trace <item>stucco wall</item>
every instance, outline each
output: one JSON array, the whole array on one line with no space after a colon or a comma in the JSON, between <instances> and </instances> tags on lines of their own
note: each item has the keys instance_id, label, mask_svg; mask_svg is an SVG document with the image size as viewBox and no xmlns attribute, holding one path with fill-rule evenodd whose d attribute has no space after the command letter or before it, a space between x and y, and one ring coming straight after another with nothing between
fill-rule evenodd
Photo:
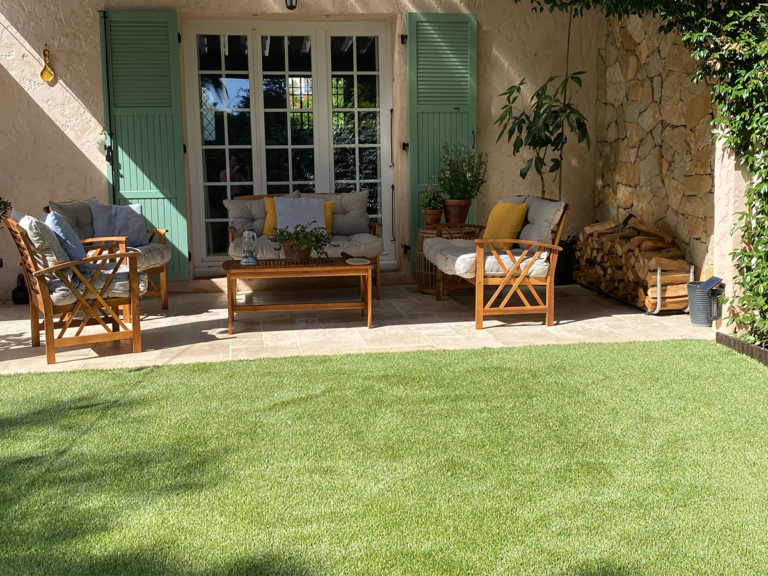
<instances>
[{"instance_id":1,"label":"stucco wall","mask_svg":"<svg viewBox=\"0 0 768 576\"><path fill-rule=\"evenodd\" d=\"M691 82L696 64L676 34L662 35L657 31L662 22L659 18L631 16L625 19L608 18L600 34L600 65L605 71L605 80L599 88L598 130L599 164L596 189L596 218L622 221L630 212L646 223L666 230L674 235L686 258L708 277L712 272L714 248L713 236L715 211L714 175L715 147L712 141L712 123L713 113L709 86Z\"/></svg>"},{"instance_id":2,"label":"stucco wall","mask_svg":"<svg viewBox=\"0 0 768 576\"><path fill-rule=\"evenodd\" d=\"M407 99L405 49L397 40L404 31L407 12L472 12L478 14L478 149L489 153L489 180L478 203L478 218L482 223L500 196L519 193L538 193L539 183L534 177L522 182L517 174L528 157L512 157L508 145L496 142L495 120L503 103L497 94L526 76L529 87L536 87L551 75L563 75L568 18L562 14L533 14L528 3L516 4L510 1L452 0L299 0L298 10L288 13L282 0L169 0L151 3L144 0L103 1L91 0L58 0L52 3L0 0L0 97L5 104L0 108L0 195L7 197L22 211L38 214L49 199L85 198L93 196L106 200L106 166L103 159L103 115L98 10L170 10L178 12L181 21L188 19L374 20L392 22L395 124L393 142L407 141ZM572 207L567 233L572 233L593 220L595 151L569 144L564 171L564 198ZM571 70L586 70L585 87L574 94L574 102L590 120L590 130L594 132L596 115L598 15L593 13L573 22ZM407 153L399 151L396 160L395 234L400 245L408 243L408 186ZM0 256L6 260L0 272L0 298L7 298L16 280L18 258L6 232L0 233ZM44 45L48 43L58 80L49 86L39 79Z\"/></svg>"}]
</instances>

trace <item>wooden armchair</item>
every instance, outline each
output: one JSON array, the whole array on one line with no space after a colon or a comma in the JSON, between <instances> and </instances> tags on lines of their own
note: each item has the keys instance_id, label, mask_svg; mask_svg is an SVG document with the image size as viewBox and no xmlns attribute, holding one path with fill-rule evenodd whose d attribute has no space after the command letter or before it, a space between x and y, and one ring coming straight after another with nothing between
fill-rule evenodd
<instances>
[{"instance_id":1,"label":"wooden armchair","mask_svg":"<svg viewBox=\"0 0 768 576\"><path fill-rule=\"evenodd\" d=\"M57 348L105 341L132 340L134 353L141 352L139 301L140 296L139 275L137 265L138 253L121 251L118 245L101 239L96 247L91 247L86 258L47 267L43 266L25 230L10 218L3 218L3 222L9 230L19 252L24 275L29 291L32 347L40 347L40 331L44 330L47 364L55 364L55 352ZM128 265L129 287L127 293L115 289L115 277L123 263ZM59 300L68 302L60 305L54 302L48 285L55 280L62 281L64 288L57 288L57 293L65 292L66 298ZM87 325L99 325L104 329L104 333L82 335ZM75 336L64 336L69 329L76 330ZM123 319L120 315L121 307L127 313ZM119 297L114 297L113 292L121 293ZM44 319L40 323L40 313Z\"/></svg>"},{"instance_id":2,"label":"wooden armchair","mask_svg":"<svg viewBox=\"0 0 768 576\"><path fill-rule=\"evenodd\" d=\"M472 283L475 287L475 321L477 330L482 330L484 319L489 316L544 313L546 326L554 326L554 281L558 255L562 249L559 243L570 207L565 204L551 244L518 239L480 238L486 226L474 225L452 225L439 224L436 228L436 238L473 240L475 245L475 269L474 278L464 278L450 283L444 282L444 273L437 266L436 289L436 300L442 300L444 290ZM484 292L486 286L497 287L486 303ZM546 287L544 301L536 290L537 285ZM548 258L548 266L544 274L538 266ZM520 298L521 305L509 304L515 294ZM528 288L529 297L523 292L523 288ZM489 272L489 261L494 270ZM510 288L505 294L505 287Z\"/></svg>"}]
</instances>

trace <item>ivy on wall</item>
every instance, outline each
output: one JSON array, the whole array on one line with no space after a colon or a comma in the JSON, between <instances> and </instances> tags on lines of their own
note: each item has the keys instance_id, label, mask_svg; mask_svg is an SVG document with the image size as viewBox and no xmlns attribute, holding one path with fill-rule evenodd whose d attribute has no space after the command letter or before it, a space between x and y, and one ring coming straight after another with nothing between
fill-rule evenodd
<instances>
[{"instance_id":1,"label":"ivy on wall","mask_svg":"<svg viewBox=\"0 0 768 576\"><path fill-rule=\"evenodd\" d=\"M537 11L571 10L580 17L588 9L602 9L608 16L623 17L632 14L651 14L665 18L663 32L677 32L698 63L694 78L697 82L708 78L713 81L712 98L717 107L718 116L715 120L715 132L752 175L746 190L746 210L739 215L739 226L742 236L742 247L732 253L737 273L738 294L729 302L735 309L731 318L746 340L762 345L768 344L768 151L765 146L768 141L768 3L755 0L556 0L529 0Z\"/></svg>"}]
</instances>

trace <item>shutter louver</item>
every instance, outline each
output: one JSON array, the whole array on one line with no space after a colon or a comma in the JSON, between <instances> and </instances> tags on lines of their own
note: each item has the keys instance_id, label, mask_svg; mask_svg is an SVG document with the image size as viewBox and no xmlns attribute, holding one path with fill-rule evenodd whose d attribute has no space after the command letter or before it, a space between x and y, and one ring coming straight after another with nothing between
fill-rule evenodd
<instances>
[{"instance_id":1,"label":"shutter louver","mask_svg":"<svg viewBox=\"0 0 768 576\"><path fill-rule=\"evenodd\" d=\"M408 66L409 100L408 105L409 127L409 159L411 207L411 246L415 247L418 229L423 226L423 217L419 204L419 200L429 182L435 182L442 150L445 145L462 144L473 149L475 142L476 120L476 16L472 14L439 14L409 13L408 18ZM474 204L469 219L474 221ZM411 250L413 267L415 251Z\"/></svg>"}]
</instances>

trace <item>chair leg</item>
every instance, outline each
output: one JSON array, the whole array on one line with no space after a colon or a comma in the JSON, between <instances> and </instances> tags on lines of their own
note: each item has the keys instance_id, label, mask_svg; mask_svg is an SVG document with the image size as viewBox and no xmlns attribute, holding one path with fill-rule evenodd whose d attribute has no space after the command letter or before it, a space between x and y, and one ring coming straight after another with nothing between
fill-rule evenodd
<instances>
[{"instance_id":1,"label":"chair leg","mask_svg":"<svg viewBox=\"0 0 768 576\"><path fill-rule=\"evenodd\" d=\"M40 345L39 311L34 304L31 297L30 299L30 310L31 332L31 341L33 347L39 347Z\"/></svg>"},{"instance_id":2,"label":"chair leg","mask_svg":"<svg viewBox=\"0 0 768 576\"><path fill-rule=\"evenodd\" d=\"M443 276L442 271L438 268L436 268L436 280L435 293L437 301L442 301L443 297Z\"/></svg>"},{"instance_id":3,"label":"chair leg","mask_svg":"<svg viewBox=\"0 0 768 576\"><path fill-rule=\"evenodd\" d=\"M56 361L55 356L55 346L54 323L54 318L52 313L45 310L44 315L45 342L47 365L55 364Z\"/></svg>"},{"instance_id":4,"label":"chair leg","mask_svg":"<svg viewBox=\"0 0 768 576\"><path fill-rule=\"evenodd\" d=\"M141 343L141 339L139 299L138 291L132 288L131 293L130 315L131 319L131 329L133 336L132 340L133 346L133 353L140 353L142 350Z\"/></svg>"},{"instance_id":5,"label":"chair leg","mask_svg":"<svg viewBox=\"0 0 768 576\"><path fill-rule=\"evenodd\" d=\"M376 289L376 299L380 301L380 258L378 255L374 260L375 287Z\"/></svg>"},{"instance_id":6,"label":"chair leg","mask_svg":"<svg viewBox=\"0 0 768 576\"><path fill-rule=\"evenodd\" d=\"M167 277L167 265L164 265L160 273L160 277L161 309L166 310L168 309L168 300Z\"/></svg>"},{"instance_id":7,"label":"chair leg","mask_svg":"<svg viewBox=\"0 0 768 576\"><path fill-rule=\"evenodd\" d=\"M482 330L483 328L484 295L484 278L483 271L476 271L475 294L475 326L476 330Z\"/></svg>"},{"instance_id":8,"label":"chair leg","mask_svg":"<svg viewBox=\"0 0 768 576\"><path fill-rule=\"evenodd\" d=\"M546 326L550 327L554 325L554 275L551 273L546 285L546 305L547 309L546 314Z\"/></svg>"},{"instance_id":9,"label":"chair leg","mask_svg":"<svg viewBox=\"0 0 768 576\"><path fill-rule=\"evenodd\" d=\"M128 323L132 322L131 315L131 306L129 305L123 305L121 307L123 319L123 322Z\"/></svg>"}]
</instances>

